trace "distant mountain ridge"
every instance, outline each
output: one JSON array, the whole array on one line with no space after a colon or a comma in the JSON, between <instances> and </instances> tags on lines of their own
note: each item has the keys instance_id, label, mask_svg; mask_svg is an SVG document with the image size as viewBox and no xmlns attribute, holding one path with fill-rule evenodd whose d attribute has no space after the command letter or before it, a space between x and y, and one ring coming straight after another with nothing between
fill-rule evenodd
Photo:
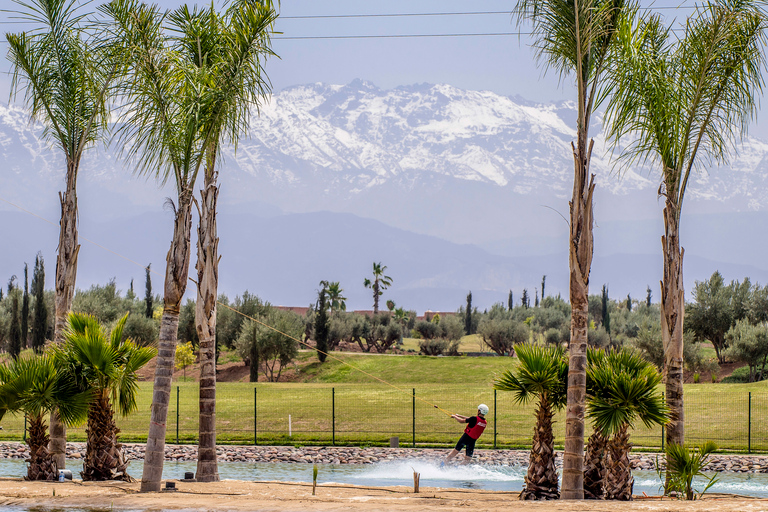
<instances>
[{"instance_id":1,"label":"distant mountain ridge","mask_svg":"<svg viewBox=\"0 0 768 512\"><path fill-rule=\"evenodd\" d=\"M337 279L320 271L338 269L340 275L361 280L373 260L401 269L400 286L429 309L445 308L426 299L437 295L459 299L469 291L505 297L504 289L535 285L546 272L549 290L567 290L567 278L558 286L558 275L568 269L564 251L567 235L568 198L571 192L575 109L573 103L539 104L486 91L466 91L447 85L418 84L385 90L358 79L346 85L307 84L281 90L252 118L249 135L222 152L220 212L238 228L233 231L222 221L222 250L232 243L223 262L240 261L253 282L271 283L275 303L305 302L317 279ZM768 271L764 255L768 249L768 143L749 137L729 165L697 173L689 187L681 234L686 251L686 289L718 268L736 278ZM600 117L590 128L596 141L591 170L596 174L594 283L610 282L616 292L643 290L659 280L658 263L661 215L657 175L652 167L617 171L605 149ZM133 254L137 260L161 269L170 234L170 222L160 209L166 197L174 195L172 187L158 188L153 177L135 177L114 146L93 148L85 154L77 188L84 233L91 229ZM58 192L64 185L60 153L41 139L42 130L20 109L0 105L0 196L51 219L58 219ZM26 231L14 231L14 248L0 258L0 269L33 259L36 249L55 250L55 228L44 242ZM138 218L152 219L143 236L128 224ZM222 270L222 285L238 291L241 279L229 279ZM317 240L316 234L325 232L333 240ZM296 280L276 281L282 275L294 275ZM110 228L124 232L125 239L110 233ZM135 275L126 268L111 275ZM84 268L77 276L85 280L89 274Z\"/></svg>"}]
</instances>

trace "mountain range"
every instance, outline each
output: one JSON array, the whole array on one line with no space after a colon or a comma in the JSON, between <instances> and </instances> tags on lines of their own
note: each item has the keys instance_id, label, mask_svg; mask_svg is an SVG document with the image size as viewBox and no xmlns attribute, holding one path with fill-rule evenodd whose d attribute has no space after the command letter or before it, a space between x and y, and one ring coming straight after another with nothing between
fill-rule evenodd
<instances>
[{"instance_id":1,"label":"mountain range","mask_svg":"<svg viewBox=\"0 0 768 512\"><path fill-rule=\"evenodd\" d=\"M312 301L319 279L340 280L353 308L369 308L371 300L361 283L374 261L383 261L395 283L385 294L403 306L420 310L457 309L470 289L481 308L533 288L547 275L547 292L567 294L566 222L571 186L575 111L573 103L537 104L484 91L466 91L447 85L417 84L384 91L360 79L346 85L308 84L279 91L252 118L249 134L235 147L225 147L221 164L220 224L221 290L231 295L249 289L275 304L305 305ZM748 276L763 283L768 282L768 159L768 143L748 137L728 165L699 168L689 188L682 223L682 241L686 249L686 289L718 269L730 280ZM599 114L590 130L596 141L591 167L596 176L593 293L605 282L614 296L644 297L647 285L657 294L661 270L661 203L657 197L658 175L651 162L643 166L624 165L607 150ZM153 177L134 176L115 144L86 152L78 183L82 235L161 272L171 232L171 214L162 210L165 197L174 195L171 186L157 187ZM0 105L0 197L55 221L63 175L60 154L42 138L42 129L19 108ZM52 276L57 229L0 202L0 225L8 244L0 254L0 271L19 274L23 260L32 263L36 250L43 250ZM80 288L115 277L123 290L131 277L144 279L140 268L84 244L78 278Z\"/></svg>"}]
</instances>

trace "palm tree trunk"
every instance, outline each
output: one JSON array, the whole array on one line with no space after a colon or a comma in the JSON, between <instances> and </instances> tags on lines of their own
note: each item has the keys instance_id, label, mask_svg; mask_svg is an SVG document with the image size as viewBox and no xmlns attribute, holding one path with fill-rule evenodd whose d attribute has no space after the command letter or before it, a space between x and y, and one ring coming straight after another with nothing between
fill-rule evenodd
<instances>
[{"instance_id":1,"label":"palm tree trunk","mask_svg":"<svg viewBox=\"0 0 768 512\"><path fill-rule=\"evenodd\" d=\"M684 443L683 374L683 330L684 308L683 267L684 250L679 247L679 215L675 203L668 199L664 209L665 234L662 238L664 265L661 298L661 329L665 358L666 400L670 410L670 420L666 430L666 441L668 445Z\"/></svg>"},{"instance_id":2,"label":"palm tree trunk","mask_svg":"<svg viewBox=\"0 0 768 512\"><path fill-rule=\"evenodd\" d=\"M569 266L570 270L570 297L572 312L569 351L569 366L566 413L566 429L564 449L562 499L583 499L584 422L586 403L586 384L588 308L589 279L593 252L593 220L592 199L594 188L594 174L587 180L594 141L590 141L588 150L586 146L586 130L579 130L578 148L573 148L575 164L574 186L570 210Z\"/></svg>"},{"instance_id":3,"label":"palm tree trunk","mask_svg":"<svg viewBox=\"0 0 768 512\"><path fill-rule=\"evenodd\" d=\"M57 251L57 259L55 279L55 305L54 342L59 345L63 340L63 332L66 325L67 316L71 308L75 288L78 256L80 247L78 240L78 232L76 182L78 169L75 162L68 160L67 165L67 180L65 192L60 195L61 213L59 243ZM59 469L65 468L66 445L66 427L59 419L58 412L54 409L51 413L50 420L50 442L49 449Z\"/></svg>"},{"instance_id":4,"label":"palm tree trunk","mask_svg":"<svg viewBox=\"0 0 768 512\"><path fill-rule=\"evenodd\" d=\"M603 499L603 483L605 475L606 465L605 455L608 439L599 429L595 428L589 439L586 450L584 464L584 493L585 499Z\"/></svg>"},{"instance_id":5,"label":"palm tree trunk","mask_svg":"<svg viewBox=\"0 0 768 512\"><path fill-rule=\"evenodd\" d=\"M160 492L164 457L166 424L173 372L181 301L187 286L190 254L191 208L191 192L183 191L180 195L175 217L173 239L166 259L167 263L164 290L164 305L159 336L159 345L153 389L153 396L141 487L142 492Z\"/></svg>"},{"instance_id":6,"label":"palm tree trunk","mask_svg":"<svg viewBox=\"0 0 768 512\"><path fill-rule=\"evenodd\" d=\"M554 439L552 427L553 412L550 402L543 396L539 402L536 414L537 418L529 460L529 465L525 480L525 484L520 496L520 500L551 500L558 499L560 495L558 489L558 478L555 461L556 457L554 449Z\"/></svg>"},{"instance_id":7,"label":"palm tree trunk","mask_svg":"<svg viewBox=\"0 0 768 512\"><path fill-rule=\"evenodd\" d=\"M378 314L379 308L379 282L375 275L374 278L375 277L373 286L372 286L374 297L374 315Z\"/></svg>"},{"instance_id":8,"label":"palm tree trunk","mask_svg":"<svg viewBox=\"0 0 768 512\"><path fill-rule=\"evenodd\" d=\"M629 440L628 425L625 424L611 439L608 443L607 450L607 459L604 486L605 498L611 500L620 500L625 501L632 500L632 495L634 480L631 473L631 467L629 458L629 454L631 447Z\"/></svg>"},{"instance_id":9,"label":"palm tree trunk","mask_svg":"<svg viewBox=\"0 0 768 512\"><path fill-rule=\"evenodd\" d=\"M121 445L118 441L118 435L120 431L115 424L113 410L108 393L104 392L98 399L91 404L89 411L86 433L87 437L86 453L81 474L83 481L94 481L121 480L130 482L134 480L127 473L128 463L125 458Z\"/></svg>"},{"instance_id":10,"label":"palm tree trunk","mask_svg":"<svg viewBox=\"0 0 768 512\"><path fill-rule=\"evenodd\" d=\"M58 477L58 468L55 460L48 449L49 438L42 414L36 417L34 416L29 416L29 421L27 442L30 452L30 458L26 460L29 464L26 480L42 480L55 481Z\"/></svg>"},{"instance_id":11,"label":"palm tree trunk","mask_svg":"<svg viewBox=\"0 0 768 512\"><path fill-rule=\"evenodd\" d=\"M201 194L200 224L198 229L197 258L198 289L196 307L196 327L200 345L199 426L199 434L198 457L196 479L200 482L220 481L217 468L215 419L216 415L216 362L215 358L218 267L218 241L216 225L216 208L219 189L216 182L216 171L206 172L205 187ZM207 155L208 170L213 168L215 153Z\"/></svg>"}]
</instances>

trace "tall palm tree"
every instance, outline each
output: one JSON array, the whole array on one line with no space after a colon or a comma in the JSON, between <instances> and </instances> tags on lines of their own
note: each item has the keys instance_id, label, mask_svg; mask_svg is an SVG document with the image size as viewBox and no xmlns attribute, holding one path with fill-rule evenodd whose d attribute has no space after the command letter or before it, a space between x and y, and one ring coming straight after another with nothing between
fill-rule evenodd
<instances>
[{"instance_id":1,"label":"tall palm tree","mask_svg":"<svg viewBox=\"0 0 768 512\"><path fill-rule=\"evenodd\" d=\"M136 161L139 171L155 174L162 183L172 178L176 193L175 202L169 201L174 213L174 231L166 261L163 311L159 336L159 347L153 387L153 399L141 488L143 492L160 490L164 453L167 416L173 370L181 301L186 290L189 268L191 223L194 186L200 169L206 163L206 152L215 136L208 125L211 90L206 85L206 71L192 62L185 45L181 42L185 36L173 31L180 29L156 6L147 5L134 0L114 0L100 8L110 22L107 30L122 48L122 58L129 68L121 85L121 94L127 99L127 106L120 119L122 128L118 134L129 157Z\"/></svg>"},{"instance_id":2,"label":"tall palm tree","mask_svg":"<svg viewBox=\"0 0 768 512\"><path fill-rule=\"evenodd\" d=\"M69 375L59 369L53 357L46 355L22 357L6 365L0 365L0 419L8 412L25 414L28 421L27 442L30 452L27 480L57 480L59 466L48 448L49 438L45 418L53 409L57 409L59 417L63 423L71 426L80 424L85 420L92 394L90 390L81 391Z\"/></svg>"},{"instance_id":3,"label":"tall palm tree","mask_svg":"<svg viewBox=\"0 0 768 512\"><path fill-rule=\"evenodd\" d=\"M87 34L83 27L84 14L78 12L80 2L76 0L13 0L20 8L15 18L34 24L36 28L27 32L5 34L9 47L8 57L12 64L12 95L23 91L25 104L29 108L32 118L40 120L44 126L43 136L63 152L65 167L65 190L59 194L61 213L55 280L55 309L54 342L60 343L67 315L71 308L75 287L79 249L78 234L78 208L76 184L83 152L101 139L107 130L109 111L107 103L113 81L120 69L120 61L113 58L108 45ZM51 420L51 450L60 469L65 466L66 432L54 410Z\"/></svg>"},{"instance_id":4,"label":"tall palm tree","mask_svg":"<svg viewBox=\"0 0 768 512\"><path fill-rule=\"evenodd\" d=\"M494 389L513 392L516 403L526 403L536 399L536 423L524 488L520 495L521 500L557 499L560 495L558 488L558 477L555 465L554 437L552 427L554 414L565 406L568 370L568 362L561 347L525 343L516 347L519 364L515 369L504 372L494 383Z\"/></svg>"},{"instance_id":5,"label":"tall palm tree","mask_svg":"<svg viewBox=\"0 0 768 512\"><path fill-rule=\"evenodd\" d=\"M374 314L378 314L379 308L379 297L383 294L383 290L387 289L392 283L392 278L383 274L388 267L382 265L380 261L379 263L373 262L373 280L366 278L364 280L364 287L373 289L374 307Z\"/></svg>"},{"instance_id":6,"label":"tall palm tree","mask_svg":"<svg viewBox=\"0 0 768 512\"><path fill-rule=\"evenodd\" d=\"M655 366L641 357L637 352L625 349L618 351L601 352L590 358L588 373L589 391L588 412L595 424L595 429L608 440L605 447L602 490L604 499L631 500L633 484L629 456L631 446L629 440L629 429L633 429L638 419L648 428L654 425L665 425L668 421L668 412L662 393L658 387L661 382L661 376Z\"/></svg>"},{"instance_id":7,"label":"tall palm tree","mask_svg":"<svg viewBox=\"0 0 768 512\"><path fill-rule=\"evenodd\" d=\"M93 316L80 313L70 313L64 335L64 344L53 348L54 357L61 370L68 373L71 379L84 389L92 389L93 395L88 412L86 453L81 474L84 481L119 480L132 481L127 472L127 462L118 439L119 430L114 422L114 407L123 417L137 409L136 396L138 389L137 372L157 354L154 348L137 346L129 339L123 339L123 333L128 314L121 318L108 334Z\"/></svg>"},{"instance_id":8,"label":"tall palm tree","mask_svg":"<svg viewBox=\"0 0 768 512\"><path fill-rule=\"evenodd\" d=\"M569 351L569 384L563 474L563 499L583 499L583 481L584 417L586 398L586 386L588 307L589 279L593 253L593 209L594 175L590 175L589 167L594 141L589 139L591 116L601 97L601 78L611 57L617 23L623 17L632 11L632 0L518 0L515 11L520 23L530 22L536 51L547 68L553 69L563 76L573 74L577 91L576 143L572 143L574 163L574 181L570 210L569 260L570 278L571 327Z\"/></svg>"},{"instance_id":9,"label":"tall palm tree","mask_svg":"<svg viewBox=\"0 0 768 512\"><path fill-rule=\"evenodd\" d=\"M340 286L340 282L332 282L322 281L321 284L325 288L328 300L330 304L330 309L333 311L346 311L346 297L343 296L343 290Z\"/></svg>"},{"instance_id":10,"label":"tall palm tree","mask_svg":"<svg viewBox=\"0 0 768 512\"><path fill-rule=\"evenodd\" d=\"M765 64L766 20L762 3L754 0L724 0L703 5L687 20L682 38L663 25L660 15L653 15L635 22L623 22L618 39L618 58L613 69L613 95L607 112L610 137L617 145L623 137L631 137L631 142L625 150L626 162L651 161L661 167L659 195L664 197L664 233L662 237L663 273L661 300L662 337L665 355L666 395L671 412L671 420L666 433L667 444L684 444L683 385L683 320L684 316L683 251L680 246L680 224L683 202L691 173L697 166L699 156L725 163L735 142L746 133L749 122L757 111L756 99L762 89Z\"/></svg>"},{"instance_id":11,"label":"tall palm tree","mask_svg":"<svg viewBox=\"0 0 768 512\"><path fill-rule=\"evenodd\" d=\"M205 117L203 131L206 135L204 171L204 186L201 190L197 250L197 277L196 326L200 342L200 389L198 465L196 476L197 481L219 481L216 454L215 406L216 381L215 366L216 308L218 277L217 201L219 190L217 162L220 158L220 145L227 142L237 145L238 139L247 132L251 109L258 106L270 93L269 82L263 68L263 58L274 53L270 49L269 32L277 15L270 0L249 1L238 0L221 15L212 7L190 11L185 5L169 15L169 22L180 34L178 44L182 53L199 72L200 86L204 89L202 112Z\"/></svg>"}]
</instances>

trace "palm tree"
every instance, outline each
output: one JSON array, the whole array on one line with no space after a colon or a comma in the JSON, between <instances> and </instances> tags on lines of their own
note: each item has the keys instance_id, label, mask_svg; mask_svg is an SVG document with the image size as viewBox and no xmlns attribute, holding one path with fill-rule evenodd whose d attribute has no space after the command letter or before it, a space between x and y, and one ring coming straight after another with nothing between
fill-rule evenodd
<instances>
[{"instance_id":1,"label":"palm tree","mask_svg":"<svg viewBox=\"0 0 768 512\"><path fill-rule=\"evenodd\" d=\"M658 386L661 381L661 376L655 366L641 357L638 353L626 349L619 351L598 351L590 357L588 372L588 386L589 390L588 413L593 420L599 437L608 440L604 447L603 466L596 471L602 475L602 498L618 500L631 500L634 481L631 472L629 453L631 448L629 431L638 419L648 428L655 424L664 426L668 421L668 410Z\"/></svg>"},{"instance_id":2,"label":"palm tree","mask_svg":"<svg viewBox=\"0 0 768 512\"><path fill-rule=\"evenodd\" d=\"M325 287L328 300L330 303L330 307L332 311L346 311L346 297L343 296L343 290L340 286L340 282L331 282L323 281L320 285Z\"/></svg>"},{"instance_id":3,"label":"palm tree","mask_svg":"<svg viewBox=\"0 0 768 512\"><path fill-rule=\"evenodd\" d=\"M29 447L29 465L26 479L31 480L57 480L59 466L48 448L49 438L45 417L57 408L59 417L63 423L70 426L80 424L85 420L92 394L90 390L81 391L67 373L60 371L54 359L49 354L30 357L22 357L6 365L0 366L0 419L8 412L14 413L21 412L26 416L28 423L26 441Z\"/></svg>"},{"instance_id":4,"label":"palm tree","mask_svg":"<svg viewBox=\"0 0 768 512\"><path fill-rule=\"evenodd\" d=\"M118 439L119 430L114 421L114 407L123 417L137 409L136 397L138 386L136 373L157 354L154 348L137 346L129 339L123 339L123 333L128 314L122 317L108 334L93 316L80 313L70 313L64 335L64 345L53 347L53 354L60 369L68 374L71 380L86 390L90 388L93 392L87 418L87 436L86 453L83 465L82 478L86 481L119 480L133 481L126 471L128 465Z\"/></svg>"},{"instance_id":5,"label":"palm tree","mask_svg":"<svg viewBox=\"0 0 768 512\"><path fill-rule=\"evenodd\" d=\"M204 186L201 190L197 250L197 276L196 326L200 342L200 388L198 465L196 476L197 481L219 481L216 452L215 407L216 381L216 309L218 278L217 202L219 191L217 162L220 158L220 145L226 141L237 145L238 139L247 131L251 108L257 107L270 94L270 86L262 65L264 57L274 54L269 46L269 32L277 15L270 0L255 2L242 0L233 3L222 16L212 7L191 11L185 5L170 14L169 21L180 33L178 44L189 64L197 69L204 94L201 111L205 117L202 129L206 136L204 171Z\"/></svg>"},{"instance_id":6,"label":"palm tree","mask_svg":"<svg viewBox=\"0 0 768 512\"><path fill-rule=\"evenodd\" d=\"M512 391L516 402L523 404L536 399L536 422L524 488L520 495L521 500L557 499L560 495L558 488L558 477L555 465L554 437L552 427L554 414L566 404L568 364L564 351L561 347L524 343L516 347L519 364L515 369L504 372L493 384L496 390Z\"/></svg>"},{"instance_id":7,"label":"palm tree","mask_svg":"<svg viewBox=\"0 0 768 512\"><path fill-rule=\"evenodd\" d=\"M552 68L563 76L572 73L575 78L578 114L576 124L577 141L572 146L574 161L574 183L570 209L569 263L570 277L571 329L569 351L568 405L566 415L566 434L564 450L563 499L584 499L583 484L584 415L586 400L586 386L588 307L589 278L593 253L593 209L594 175L588 175L594 141L589 139L591 116L601 97L601 78L611 57L617 23L624 16L632 11L629 7L632 0L517 0L516 11L519 22L530 22L537 52L547 68Z\"/></svg>"},{"instance_id":8,"label":"palm tree","mask_svg":"<svg viewBox=\"0 0 768 512\"><path fill-rule=\"evenodd\" d=\"M364 287L373 289L374 307L374 314L378 314L379 308L379 297L383 294L383 290L387 289L392 283L392 278L383 274L388 266L383 266L380 261L379 263L373 262L373 281L367 278L364 279Z\"/></svg>"},{"instance_id":9,"label":"palm tree","mask_svg":"<svg viewBox=\"0 0 768 512\"><path fill-rule=\"evenodd\" d=\"M37 28L28 32L5 34L9 47L8 57L12 64L12 95L24 92L24 101L32 117L43 122L45 138L62 151L66 167L65 190L60 194L61 212L55 281L55 309L54 342L60 343L68 312L71 308L75 286L79 250L78 235L78 211L76 183L83 152L106 134L109 115L107 101L113 81L119 71L120 63L102 42L87 36L81 24L84 15L78 12L79 2L75 0L13 0L21 8L16 17L24 22L33 23ZM66 432L64 426L59 422L54 410L51 420L51 450L60 469L65 467Z\"/></svg>"},{"instance_id":10,"label":"palm tree","mask_svg":"<svg viewBox=\"0 0 768 512\"><path fill-rule=\"evenodd\" d=\"M683 383L683 320L684 316L683 255L679 238L682 207L690 176L700 154L713 161L726 162L733 145L746 130L757 109L756 99L762 89L766 22L762 4L752 0L725 0L703 5L688 19L681 37L663 25L659 14L635 22L623 21L618 40L618 59L613 71L613 94L607 114L610 137L617 145L625 135L633 141L625 150L626 162L651 161L661 166L659 195L664 197L663 275L661 299L662 339L665 353L666 395L671 412L671 420L666 434L667 444L684 444Z\"/></svg>"},{"instance_id":11,"label":"palm tree","mask_svg":"<svg viewBox=\"0 0 768 512\"><path fill-rule=\"evenodd\" d=\"M169 200L175 216L173 235L166 261L163 311L159 336L159 347L153 389L153 399L141 488L143 492L160 490L164 453L167 416L173 370L181 301L186 290L189 268L193 190L200 168L205 164L207 150L216 138L209 125L211 91L206 81L207 73L191 61L186 47L180 42L184 37L182 28L171 25L171 29L181 30L182 36L168 36L163 28L168 15L155 6L150 6L134 0L114 0L99 8L111 22L106 30L122 47L122 57L128 68L125 79L121 84L121 93L128 105L120 119L122 128L118 135L129 157L137 162L139 171L155 174L163 183L172 177L176 190L176 202Z\"/></svg>"}]
</instances>

